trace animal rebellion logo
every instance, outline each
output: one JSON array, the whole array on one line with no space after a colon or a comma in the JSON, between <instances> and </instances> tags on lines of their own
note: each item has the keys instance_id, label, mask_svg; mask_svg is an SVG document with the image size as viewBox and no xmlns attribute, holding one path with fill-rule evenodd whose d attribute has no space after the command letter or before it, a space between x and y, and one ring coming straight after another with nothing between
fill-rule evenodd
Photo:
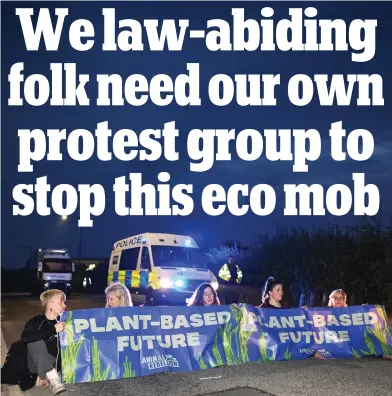
<instances>
[{"instance_id":1,"label":"animal rebellion logo","mask_svg":"<svg viewBox=\"0 0 392 396\"><path fill-rule=\"evenodd\" d=\"M147 364L149 370L152 370L164 367L179 367L179 364L177 359L171 355L159 355L155 356L143 357L142 362L142 364Z\"/></svg>"}]
</instances>

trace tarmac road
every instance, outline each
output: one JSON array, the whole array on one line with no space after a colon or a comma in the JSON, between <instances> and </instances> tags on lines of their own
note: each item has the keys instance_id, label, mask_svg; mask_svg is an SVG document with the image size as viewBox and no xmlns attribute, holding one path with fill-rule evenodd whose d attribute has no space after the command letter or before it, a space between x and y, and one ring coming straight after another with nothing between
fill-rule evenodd
<instances>
[{"instance_id":1,"label":"tarmac road","mask_svg":"<svg viewBox=\"0 0 392 396\"><path fill-rule=\"evenodd\" d=\"M264 363L256 363L233 366L227 366L203 371L183 373L166 373L125 380L119 380L69 386L64 396L127 396L131 395L144 396L197 396L201 395L220 396L259 396L264 395L297 396L317 395L336 396L366 395L392 396L392 360L376 358L364 358L356 360L322 360L313 358L302 361L295 361ZM2 297L2 333L7 345L19 338L24 323L40 311L39 301L29 296ZM104 306L104 296L74 296L66 302L69 310ZM51 394L47 388L35 388L22 394L26 396L47 396ZM15 389L11 388L11 395L15 395Z\"/></svg>"}]
</instances>

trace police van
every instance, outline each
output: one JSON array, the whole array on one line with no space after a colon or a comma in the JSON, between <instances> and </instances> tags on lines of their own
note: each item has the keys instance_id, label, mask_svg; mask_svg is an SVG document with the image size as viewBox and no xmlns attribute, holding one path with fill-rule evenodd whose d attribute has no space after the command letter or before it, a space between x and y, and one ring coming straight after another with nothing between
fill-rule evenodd
<instances>
[{"instance_id":1,"label":"police van","mask_svg":"<svg viewBox=\"0 0 392 396\"><path fill-rule=\"evenodd\" d=\"M108 285L113 281L119 281L128 287L131 293L145 296L145 304L150 305L157 305L172 304L185 305L195 290L201 283L208 282L217 290L218 284L216 277L206 266L204 258L195 241L189 236L155 233L145 233L117 241L113 246L108 269Z\"/></svg>"}]
</instances>

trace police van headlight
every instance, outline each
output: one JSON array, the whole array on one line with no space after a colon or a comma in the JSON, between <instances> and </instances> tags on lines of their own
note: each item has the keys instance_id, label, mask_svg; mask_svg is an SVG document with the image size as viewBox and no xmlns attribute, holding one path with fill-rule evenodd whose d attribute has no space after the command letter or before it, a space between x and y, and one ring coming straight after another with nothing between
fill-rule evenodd
<instances>
[{"instance_id":1,"label":"police van headlight","mask_svg":"<svg viewBox=\"0 0 392 396\"><path fill-rule=\"evenodd\" d=\"M219 286L218 282L216 280L214 281L213 282L212 280L211 285L215 291L218 290Z\"/></svg>"},{"instance_id":2,"label":"police van headlight","mask_svg":"<svg viewBox=\"0 0 392 396\"><path fill-rule=\"evenodd\" d=\"M161 278L160 280L160 284L161 288L172 288L173 286L173 281L169 278Z\"/></svg>"},{"instance_id":3,"label":"police van headlight","mask_svg":"<svg viewBox=\"0 0 392 396\"><path fill-rule=\"evenodd\" d=\"M184 281L181 279L177 279L175 282L175 286L178 287L183 287L184 285Z\"/></svg>"}]
</instances>

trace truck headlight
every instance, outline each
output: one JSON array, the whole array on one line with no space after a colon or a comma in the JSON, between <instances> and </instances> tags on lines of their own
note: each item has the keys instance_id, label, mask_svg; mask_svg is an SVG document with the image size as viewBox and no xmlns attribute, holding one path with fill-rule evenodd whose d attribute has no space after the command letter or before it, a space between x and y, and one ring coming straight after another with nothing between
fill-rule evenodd
<instances>
[{"instance_id":1,"label":"truck headlight","mask_svg":"<svg viewBox=\"0 0 392 396\"><path fill-rule=\"evenodd\" d=\"M217 281L213 281L212 280L211 285L215 291L218 290L219 286L218 282Z\"/></svg>"},{"instance_id":2,"label":"truck headlight","mask_svg":"<svg viewBox=\"0 0 392 396\"><path fill-rule=\"evenodd\" d=\"M161 278L160 281L160 286L163 288L169 288L173 287L173 281L169 278Z\"/></svg>"}]
</instances>

